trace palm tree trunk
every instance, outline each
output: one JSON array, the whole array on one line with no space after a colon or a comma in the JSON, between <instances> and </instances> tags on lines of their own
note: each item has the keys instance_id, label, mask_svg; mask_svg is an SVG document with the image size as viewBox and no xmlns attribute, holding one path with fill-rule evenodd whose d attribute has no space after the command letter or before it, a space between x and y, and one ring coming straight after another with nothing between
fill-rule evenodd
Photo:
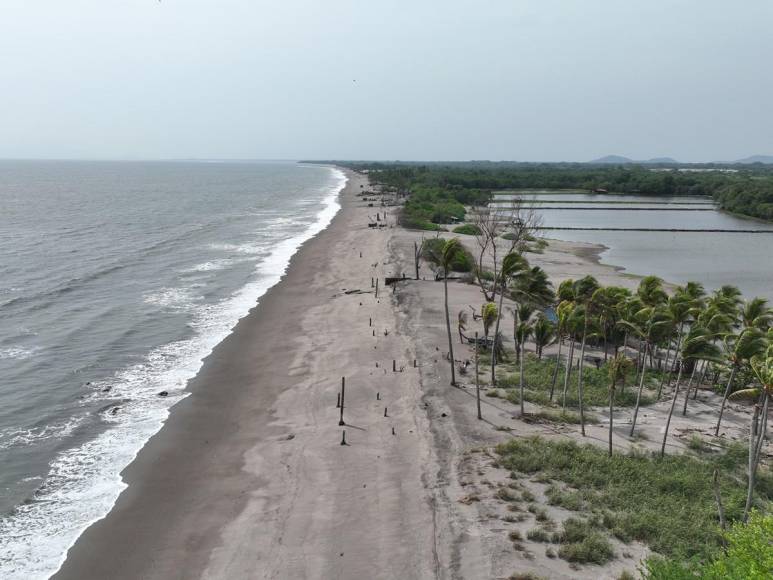
<instances>
[{"instance_id":1,"label":"palm tree trunk","mask_svg":"<svg viewBox=\"0 0 773 580\"><path fill-rule=\"evenodd\" d=\"M609 404L609 457L611 457L613 449L613 403L615 382L613 381L612 385L610 389Z\"/></svg>"},{"instance_id":2,"label":"palm tree trunk","mask_svg":"<svg viewBox=\"0 0 773 580\"><path fill-rule=\"evenodd\" d=\"M492 387L496 385L495 367L496 365L496 346L497 338L499 335L500 322L502 315L502 311L505 281L503 279L499 300L499 305L495 325L494 342L492 346L491 359L491 383ZM496 284L494 284L494 288L496 289Z\"/></svg>"},{"instance_id":3,"label":"palm tree trunk","mask_svg":"<svg viewBox=\"0 0 773 580\"><path fill-rule=\"evenodd\" d=\"M696 383L693 393L693 400L697 400L697 396L700 385L704 382L709 366L708 361L704 361L702 372L699 379Z\"/></svg>"},{"instance_id":4,"label":"palm tree trunk","mask_svg":"<svg viewBox=\"0 0 773 580\"><path fill-rule=\"evenodd\" d=\"M715 437L719 437L719 432L725 406L728 398L731 391L735 375L738 367L734 364L727 384L720 408L718 420L715 431Z\"/></svg>"},{"instance_id":5,"label":"palm tree trunk","mask_svg":"<svg viewBox=\"0 0 773 580\"><path fill-rule=\"evenodd\" d=\"M477 417L480 421L482 419L479 378L479 350L478 331L475 334L475 375L476 395L477 413Z\"/></svg>"},{"instance_id":6,"label":"palm tree trunk","mask_svg":"<svg viewBox=\"0 0 773 580\"><path fill-rule=\"evenodd\" d=\"M573 362L573 356L575 345L575 341L573 337L571 339L569 355L568 359L566 363L566 368L564 380L563 394L562 405L563 411L566 411L567 397L568 386Z\"/></svg>"},{"instance_id":7,"label":"palm tree trunk","mask_svg":"<svg viewBox=\"0 0 773 580\"><path fill-rule=\"evenodd\" d=\"M447 274L447 269L444 269L444 301L447 332L451 370L451 385L456 386L455 375L455 363L453 349L453 344L451 330L449 310L448 299Z\"/></svg>"},{"instance_id":8,"label":"palm tree trunk","mask_svg":"<svg viewBox=\"0 0 773 580\"><path fill-rule=\"evenodd\" d=\"M632 424L630 432L631 438L634 434L639 409L640 405L640 400L643 389L644 378L645 374L643 372L641 375L637 393L636 401L632 420ZM645 357L648 345L649 343L645 342Z\"/></svg>"},{"instance_id":9,"label":"palm tree trunk","mask_svg":"<svg viewBox=\"0 0 773 580\"><path fill-rule=\"evenodd\" d=\"M518 352L519 368L519 393L521 417L525 414L524 406L524 380L523 357L523 348L521 347Z\"/></svg>"},{"instance_id":10,"label":"palm tree trunk","mask_svg":"<svg viewBox=\"0 0 773 580\"><path fill-rule=\"evenodd\" d=\"M562 339L563 338L559 337L558 344L559 344L556 363L553 374L552 378L549 401L550 400L551 404L553 400L555 387L557 382L558 373L560 368L561 357L562 343Z\"/></svg>"},{"instance_id":11,"label":"palm tree trunk","mask_svg":"<svg viewBox=\"0 0 773 580\"><path fill-rule=\"evenodd\" d=\"M673 335L673 330L669 335L667 342L668 346L665 362L658 390L657 397L659 399L661 395L663 386L666 378L670 373L670 369L669 365L671 350L671 342Z\"/></svg>"},{"instance_id":12,"label":"palm tree trunk","mask_svg":"<svg viewBox=\"0 0 773 580\"><path fill-rule=\"evenodd\" d=\"M754 498L754 483L757 473L757 466L759 463L759 455L757 451L758 446L761 446L761 441L765 434L765 429L757 429L757 419L760 413L760 406L755 404L751 427L749 430L749 485L746 491L746 505L743 511L743 518L744 524L749 518L749 511L752 506L752 501ZM763 391L762 397L764 401L762 406L763 410L763 423L768 412L768 395L767 391Z\"/></svg>"},{"instance_id":13,"label":"palm tree trunk","mask_svg":"<svg viewBox=\"0 0 773 580\"><path fill-rule=\"evenodd\" d=\"M679 328L677 339L677 341L674 352L674 363L676 363L678 354L681 346L684 324L682 323ZM666 386L670 386L671 382L671 374L672 373L668 372L665 378L667 377ZM658 393L658 399L662 393L663 384L662 380Z\"/></svg>"},{"instance_id":14,"label":"palm tree trunk","mask_svg":"<svg viewBox=\"0 0 773 580\"><path fill-rule=\"evenodd\" d=\"M687 409L689 398L690 391L693 380L696 373L696 370L698 366L698 361L696 361L693 366L692 372L685 391L685 397L682 414L684 416L686 416Z\"/></svg>"},{"instance_id":15,"label":"palm tree trunk","mask_svg":"<svg viewBox=\"0 0 773 580\"><path fill-rule=\"evenodd\" d=\"M679 389L679 385L681 378L682 372L684 365L684 361L680 361L679 370L675 386L675 388L666 425L665 427L663 440L660 454L661 458L664 456L670 423L672 418L678 395Z\"/></svg>"},{"instance_id":16,"label":"palm tree trunk","mask_svg":"<svg viewBox=\"0 0 773 580\"><path fill-rule=\"evenodd\" d=\"M586 342L588 319L587 306L586 310L581 348L579 363L578 388L578 401L580 418L581 432L582 436L586 436L585 429L583 401L583 379L584 357Z\"/></svg>"}]
</instances>

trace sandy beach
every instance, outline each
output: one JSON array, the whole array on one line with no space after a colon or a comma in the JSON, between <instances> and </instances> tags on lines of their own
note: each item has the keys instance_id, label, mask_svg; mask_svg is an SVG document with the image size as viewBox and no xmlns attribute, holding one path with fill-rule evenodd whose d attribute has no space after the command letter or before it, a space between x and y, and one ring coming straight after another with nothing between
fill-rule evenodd
<instances>
[{"instance_id":1,"label":"sandy beach","mask_svg":"<svg viewBox=\"0 0 773 580\"><path fill-rule=\"evenodd\" d=\"M387 208L387 228L371 229L367 224L380 208L370 207L356 196L368 184L363 176L352 173L341 197L341 210L327 229L305 244L293 258L286 276L208 357L200 374L189 384L190 396L177 405L166 424L122 474L128 485L109 515L89 528L75 544L55 579L326 578L507 578L513 571L548 571L551 578L615 578L624 570L633 571L647 548L628 545L628 556L604 566L572 567L562 560L526 559L511 548L505 524L492 503L463 501L472 493L492 495L495 482L507 476L483 449L519 434L540 433L547 436L580 438L575 428L521 423L507 401L484 397L484 421L475 418L473 390L463 379L461 388L450 387L441 285L424 266L419 280L400 281L395 290L383 286L384 277L413 273L413 242L422 235L396 227L396 208ZM638 279L598 262L599 246L553 242L544 254L529 259L546 269L554 283L592 273L602 283L636 287ZM480 290L474 285L453 284L451 312L481 304ZM656 444L663 402L644 411L640 424ZM342 377L346 378L344 426L340 427L337 400ZM587 440L605 444L606 426L590 425ZM701 399L688 420L700 427ZM460 348L456 358L470 357L469 348ZM732 409L728 414L729 437L735 421ZM681 418L674 420L675 431L687 426ZM377 297L371 283L377 277L381 283ZM624 424L626 410L615 421ZM674 436L673 448L684 445Z\"/></svg>"}]
</instances>

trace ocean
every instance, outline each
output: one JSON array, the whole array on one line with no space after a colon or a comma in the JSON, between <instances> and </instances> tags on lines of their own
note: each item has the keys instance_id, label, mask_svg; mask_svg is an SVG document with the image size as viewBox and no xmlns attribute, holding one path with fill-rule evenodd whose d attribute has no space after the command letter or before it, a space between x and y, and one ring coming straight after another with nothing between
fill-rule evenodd
<instances>
[{"instance_id":1,"label":"ocean","mask_svg":"<svg viewBox=\"0 0 773 580\"><path fill-rule=\"evenodd\" d=\"M329 167L272 162L96 162L0 161L0 579L47 578L59 568L67 550L87 526L106 515L125 486L119 474L164 422L174 404L186 396L185 385L200 369L202 361L271 286L277 283L300 244L326 227L339 208L337 196L347 180L341 171Z\"/></svg>"}]
</instances>

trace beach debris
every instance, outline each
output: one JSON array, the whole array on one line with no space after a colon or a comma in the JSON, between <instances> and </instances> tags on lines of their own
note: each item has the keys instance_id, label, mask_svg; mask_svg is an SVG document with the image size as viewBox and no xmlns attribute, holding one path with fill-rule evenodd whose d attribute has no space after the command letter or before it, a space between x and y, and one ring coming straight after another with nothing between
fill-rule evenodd
<instances>
[{"instance_id":1,"label":"beach debris","mask_svg":"<svg viewBox=\"0 0 773 580\"><path fill-rule=\"evenodd\" d=\"M389 332L388 329L384 329L384 335L387 336L388 336Z\"/></svg>"},{"instance_id":2,"label":"beach debris","mask_svg":"<svg viewBox=\"0 0 773 580\"><path fill-rule=\"evenodd\" d=\"M167 397L169 393L165 390L164 390L158 393L159 398L160 397Z\"/></svg>"},{"instance_id":3,"label":"beach debris","mask_svg":"<svg viewBox=\"0 0 773 580\"><path fill-rule=\"evenodd\" d=\"M295 438L295 434L291 433L282 438L282 440L287 441L293 440Z\"/></svg>"},{"instance_id":4,"label":"beach debris","mask_svg":"<svg viewBox=\"0 0 773 580\"><path fill-rule=\"evenodd\" d=\"M340 400L340 413L339 426L345 425L344 418L344 410L345 388L345 377L342 377L341 385Z\"/></svg>"}]
</instances>

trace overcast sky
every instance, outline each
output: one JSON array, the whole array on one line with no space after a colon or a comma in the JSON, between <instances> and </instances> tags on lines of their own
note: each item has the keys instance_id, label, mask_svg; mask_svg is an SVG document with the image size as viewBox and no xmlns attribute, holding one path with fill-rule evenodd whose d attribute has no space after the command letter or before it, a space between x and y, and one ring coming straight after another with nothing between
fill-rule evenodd
<instances>
[{"instance_id":1,"label":"overcast sky","mask_svg":"<svg viewBox=\"0 0 773 580\"><path fill-rule=\"evenodd\" d=\"M468 160L589 160L612 152L638 159L669 155L684 161L734 159L756 153L773 154L773 3L769 0L636 0L379 0L0 0L0 158L282 158Z\"/></svg>"}]
</instances>

